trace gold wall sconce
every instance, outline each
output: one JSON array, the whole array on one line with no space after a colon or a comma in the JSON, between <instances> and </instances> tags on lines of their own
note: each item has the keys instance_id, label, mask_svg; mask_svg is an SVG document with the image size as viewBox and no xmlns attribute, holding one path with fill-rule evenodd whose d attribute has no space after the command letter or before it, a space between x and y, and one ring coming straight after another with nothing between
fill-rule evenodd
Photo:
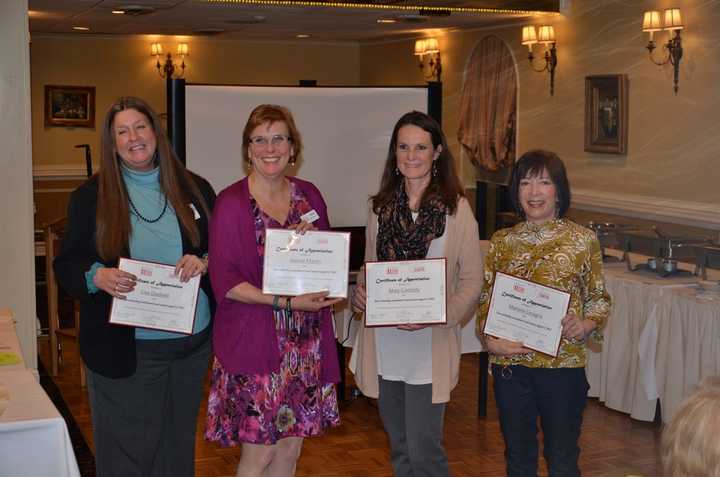
<instances>
[{"instance_id":1,"label":"gold wall sconce","mask_svg":"<svg viewBox=\"0 0 720 477\"><path fill-rule=\"evenodd\" d=\"M681 38L681 31L684 27L680 10L679 8L672 8L664 10L664 24L661 23L661 15L659 11L645 11L643 19L642 31L649 33L649 41L646 47L649 52L649 57L652 62L659 66L663 66L669 62L672 64L674 76L674 94L678 93L679 69L683 53ZM669 31L669 40L662 46L665 51L665 57L659 61L655 60L653 53L656 46L653 40L654 32L664 30Z\"/></svg>"},{"instance_id":2,"label":"gold wall sconce","mask_svg":"<svg viewBox=\"0 0 720 477\"><path fill-rule=\"evenodd\" d=\"M179 43L177 47L177 55L180 56L181 62L179 65L173 62L172 55L170 52L167 53L163 62L161 62L161 58L163 55L162 45L158 42L151 44L151 55L157 58L156 68L161 78L168 79L177 79L183 77L186 66L184 60L186 56L189 56L189 49L187 43Z\"/></svg>"},{"instance_id":3,"label":"gold wall sconce","mask_svg":"<svg viewBox=\"0 0 720 477\"><path fill-rule=\"evenodd\" d=\"M553 26L540 26L537 31L533 25L523 27L522 32L522 44L527 45L529 50L528 57L529 62L532 69L537 72L542 72L547 71L550 75L550 91L551 97L554 93L554 80L555 70L558 64L555 34ZM539 68L535 66L535 57L533 51L533 45L537 43L544 44L546 48L543 57L545 63Z\"/></svg>"},{"instance_id":4,"label":"gold wall sconce","mask_svg":"<svg viewBox=\"0 0 720 477\"><path fill-rule=\"evenodd\" d=\"M414 55L419 56L419 67L422 72L426 80L433 80L439 82L441 81L441 75L442 71L441 58L438 40L434 38L427 38L415 40Z\"/></svg>"}]
</instances>

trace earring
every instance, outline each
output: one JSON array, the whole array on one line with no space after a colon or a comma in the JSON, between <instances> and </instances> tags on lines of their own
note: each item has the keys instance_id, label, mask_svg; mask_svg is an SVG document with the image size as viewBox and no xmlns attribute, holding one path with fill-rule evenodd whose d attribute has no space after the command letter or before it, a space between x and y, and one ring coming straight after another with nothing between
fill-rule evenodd
<instances>
[{"instance_id":1,"label":"earring","mask_svg":"<svg viewBox=\"0 0 720 477\"><path fill-rule=\"evenodd\" d=\"M437 177L438 172L437 165L437 160L434 160L432 166L432 175L433 177Z\"/></svg>"},{"instance_id":2,"label":"earring","mask_svg":"<svg viewBox=\"0 0 720 477\"><path fill-rule=\"evenodd\" d=\"M395 175L398 176L400 175L400 172L398 167L396 167L395 170Z\"/></svg>"},{"instance_id":3,"label":"earring","mask_svg":"<svg viewBox=\"0 0 720 477\"><path fill-rule=\"evenodd\" d=\"M296 159L293 155L293 157L291 157L289 161L289 165L292 167L294 167L296 163Z\"/></svg>"}]
</instances>

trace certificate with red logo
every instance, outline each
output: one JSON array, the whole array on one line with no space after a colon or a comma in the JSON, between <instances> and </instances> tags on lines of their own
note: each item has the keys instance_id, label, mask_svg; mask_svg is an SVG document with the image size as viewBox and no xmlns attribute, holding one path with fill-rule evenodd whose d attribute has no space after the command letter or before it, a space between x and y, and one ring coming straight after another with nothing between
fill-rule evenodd
<instances>
[{"instance_id":1,"label":"certificate with red logo","mask_svg":"<svg viewBox=\"0 0 720 477\"><path fill-rule=\"evenodd\" d=\"M295 296L300 294L323 291L329 291L329 297L347 297L349 268L350 232L309 231L302 235L287 229L266 229L265 240L263 274L263 293L273 295Z\"/></svg>"},{"instance_id":2,"label":"certificate with red logo","mask_svg":"<svg viewBox=\"0 0 720 477\"><path fill-rule=\"evenodd\" d=\"M366 326L394 326L408 324L443 324L447 322L446 281L446 258L402 261L367 262L365 266L366 283L365 283L367 295L365 321Z\"/></svg>"},{"instance_id":3,"label":"certificate with red logo","mask_svg":"<svg viewBox=\"0 0 720 477\"><path fill-rule=\"evenodd\" d=\"M188 334L192 333L199 291L200 274L185 282L181 282L179 276L175 275L175 266L124 258L120 258L118 268L133 274L137 277L136 285L133 291L125 295L126 299L113 299L109 322L115 324Z\"/></svg>"},{"instance_id":4,"label":"certificate with red logo","mask_svg":"<svg viewBox=\"0 0 720 477\"><path fill-rule=\"evenodd\" d=\"M496 273L487 319L485 324L484 333L493 336L523 343L525 347L553 356L557 356L562 330L561 320L566 316L571 294L560 290L499 272Z\"/></svg>"}]
</instances>

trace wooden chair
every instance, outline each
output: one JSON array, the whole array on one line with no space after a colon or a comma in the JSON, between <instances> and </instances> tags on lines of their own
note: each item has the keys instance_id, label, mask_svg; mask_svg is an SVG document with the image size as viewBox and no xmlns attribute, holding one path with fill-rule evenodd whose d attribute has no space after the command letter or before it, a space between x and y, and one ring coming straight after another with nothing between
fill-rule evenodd
<instances>
[{"instance_id":1,"label":"wooden chair","mask_svg":"<svg viewBox=\"0 0 720 477\"><path fill-rule=\"evenodd\" d=\"M79 332L79 304L77 300L73 300L73 327L62 328L59 313L59 290L53 267L53 261L59 249L62 236L67 222L66 217L47 224L44 229L45 252L46 262L46 273L48 312L51 364L51 376L57 376L59 362L62 358L62 337L78 340ZM86 380L84 366L80 357L80 376L81 386L86 386Z\"/></svg>"}]
</instances>

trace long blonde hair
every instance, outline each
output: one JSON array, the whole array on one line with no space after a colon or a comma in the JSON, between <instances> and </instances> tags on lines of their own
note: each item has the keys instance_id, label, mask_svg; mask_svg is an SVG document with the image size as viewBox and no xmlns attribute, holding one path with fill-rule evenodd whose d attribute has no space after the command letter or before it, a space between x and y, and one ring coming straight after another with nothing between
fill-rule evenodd
<instances>
[{"instance_id":1,"label":"long blonde hair","mask_svg":"<svg viewBox=\"0 0 720 477\"><path fill-rule=\"evenodd\" d=\"M113 123L117 113L130 109L137 111L146 117L156 137L157 145L155 155L155 162L160 171L159 178L161 189L176 213L180 226L194 246L198 246L201 240L200 233L188 204L195 199L209 216L209 210L203 196L189 173L174 153L157 114L145 101L135 97L121 97L111 105L104 119L101 140L101 167L98 173L98 196L96 216L96 247L101 258L108 261L115 259L128 251L131 231L130 215L127 190L123 179L120 165L121 161L116 151Z\"/></svg>"}]
</instances>

